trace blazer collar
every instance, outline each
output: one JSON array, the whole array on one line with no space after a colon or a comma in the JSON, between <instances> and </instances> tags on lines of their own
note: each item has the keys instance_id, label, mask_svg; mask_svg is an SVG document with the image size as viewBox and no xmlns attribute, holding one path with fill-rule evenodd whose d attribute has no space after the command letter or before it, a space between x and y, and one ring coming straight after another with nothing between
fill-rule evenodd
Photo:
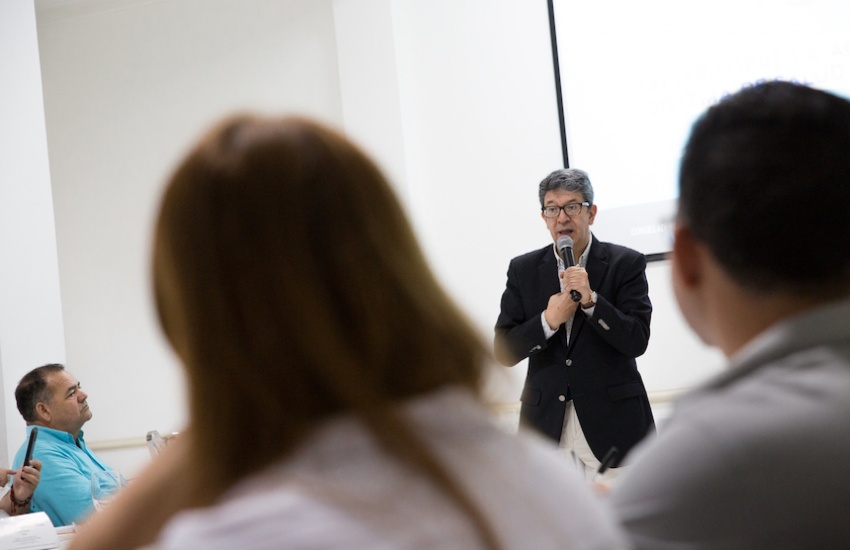
<instances>
[{"instance_id":1,"label":"blazer collar","mask_svg":"<svg viewBox=\"0 0 850 550\"><path fill-rule=\"evenodd\" d=\"M558 272L557 261L553 253L552 245L550 244L541 250L542 256L542 260L538 268L537 279L537 287L540 293L548 297L560 292L560 285L558 277Z\"/></svg>"},{"instance_id":2,"label":"blazer collar","mask_svg":"<svg viewBox=\"0 0 850 550\"><path fill-rule=\"evenodd\" d=\"M599 240L591 233L592 244L588 254L587 269L590 285L593 290L597 290L603 279L609 267L609 253L607 244ZM550 296L560 291L560 286L557 276L557 263L551 243L541 250L542 260L538 269L538 287L546 296Z\"/></svg>"},{"instance_id":3,"label":"blazer collar","mask_svg":"<svg viewBox=\"0 0 850 550\"><path fill-rule=\"evenodd\" d=\"M590 285L592 290L597 290L604 278L609 266L608 258L609 254L606 243L600 242L596 237L592 235L592 245L589 254L586 268L588 275Z\"/></svg>"}]
</instances>

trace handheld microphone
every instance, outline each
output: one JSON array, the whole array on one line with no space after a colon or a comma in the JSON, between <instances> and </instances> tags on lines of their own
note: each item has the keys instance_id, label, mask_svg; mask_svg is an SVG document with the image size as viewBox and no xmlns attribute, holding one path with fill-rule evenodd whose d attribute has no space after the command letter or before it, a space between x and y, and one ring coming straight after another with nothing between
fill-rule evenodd
<instances>
[{"instance_id":1,"label":"handheld microphone","mask_svg":"<svg viewBox=\"0 0 850 550\"><path fill-rule=\"evenodd\" d=\"M557 241L557 247L566 268L576 265L573 253L573 242L572 238L566 235L560 236ZM570 290L570 298L575 302L580 302L582 296L577 290Z\"/></svg>"}]
</instances>

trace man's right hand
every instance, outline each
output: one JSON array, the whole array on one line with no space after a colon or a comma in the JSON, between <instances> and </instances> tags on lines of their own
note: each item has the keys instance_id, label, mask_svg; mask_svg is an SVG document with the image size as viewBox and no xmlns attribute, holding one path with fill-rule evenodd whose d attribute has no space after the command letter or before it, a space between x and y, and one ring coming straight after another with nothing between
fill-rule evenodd
<instances>
[{"instance_id":1,"label":"man's right hand","mask_svg":"<svg viewBox=\"0 0 850 550\"><path fill-rule=\"evenodd\" d=\"M551 329L555 330L573 316L579 304L572 300L569 293L565 291L551 296L548 302L544 315L546 321Z\"/></svg>"},{"instance_id":2,"label":"man's right hand","mask_svg":"<svg viewBox=\"0 0 850 550\"><path fill-rule=\"evenodd\" d=\"M30 466L23 466L14 474L13 485L15 488L15 497L19 500L24 500L30 498L33 494L40 480L40 472L42 465L41 461L33 459Z\"/></svg>"}]
</instances>

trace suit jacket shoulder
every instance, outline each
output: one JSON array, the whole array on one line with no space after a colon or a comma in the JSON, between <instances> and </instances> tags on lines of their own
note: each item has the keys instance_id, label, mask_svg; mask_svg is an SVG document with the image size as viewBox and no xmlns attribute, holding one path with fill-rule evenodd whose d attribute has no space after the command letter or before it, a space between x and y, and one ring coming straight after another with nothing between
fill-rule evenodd
<instances>
[{"instance_id":1,"label":"suit jacket shoulder","mask_svg":"<svg viewBox=\"0 0 850 550\"><path fill-rule=\"evenodd\" d=\"M515 257L510 262L519 268L524 268L538 265L546 259L548 254L554 260L554 252L553 245L550 244L543 247L520 255Z\"/></svg>"},{"instance_id":2,"label":"suit jacket shoulder","mask_svg":"<svg viewBox=\"0 0 850 550\"><path fill-rule=\"evenodd\" d=\"M598 240L594 235L590 252L591 258L595 257L604 258L608 257L618 259L624 258L629 259L645 258L643 254L631 248L616 244Z\"/></svg>"}]
</instances>

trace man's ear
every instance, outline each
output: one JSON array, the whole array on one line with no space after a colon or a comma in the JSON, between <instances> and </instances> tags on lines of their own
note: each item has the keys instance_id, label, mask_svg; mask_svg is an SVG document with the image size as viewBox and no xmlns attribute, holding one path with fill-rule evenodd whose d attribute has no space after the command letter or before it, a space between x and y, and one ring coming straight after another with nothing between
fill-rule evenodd
<instances>
[{"instance_id":1,"label":"man's ear","mask_svg":"<svg viewBox=\"0 0 850 550\"><path fill-rule=\"evenodd\" d=\"M35 408L36 414L41 421L45 423L49 422L52 416L48 405L43 402L38 402Z\"/></svg>"},{"instance_id":2,"label":"man's ear","mask_svg":"<svg viewBox=\"0 0 850 550\"><path fill-rule=\"evenodd\" d=\"M597 212L597 204L593 204L588 207L588 225L592 225L594 223L596 214Z\"/></svg>"},{"instance_id":3,"label":"man's ear","mask_svg":"<svg viewBox=\"0 0 850 550\"><path fill-rule=\"evenodd\" d=\"M677 220L674 231L674 241L672 255L672 267L673 273L680 283L689 288L693 288L699 285L702 277L702 246L690 230Z\"/></svg>"}]
</instances>

